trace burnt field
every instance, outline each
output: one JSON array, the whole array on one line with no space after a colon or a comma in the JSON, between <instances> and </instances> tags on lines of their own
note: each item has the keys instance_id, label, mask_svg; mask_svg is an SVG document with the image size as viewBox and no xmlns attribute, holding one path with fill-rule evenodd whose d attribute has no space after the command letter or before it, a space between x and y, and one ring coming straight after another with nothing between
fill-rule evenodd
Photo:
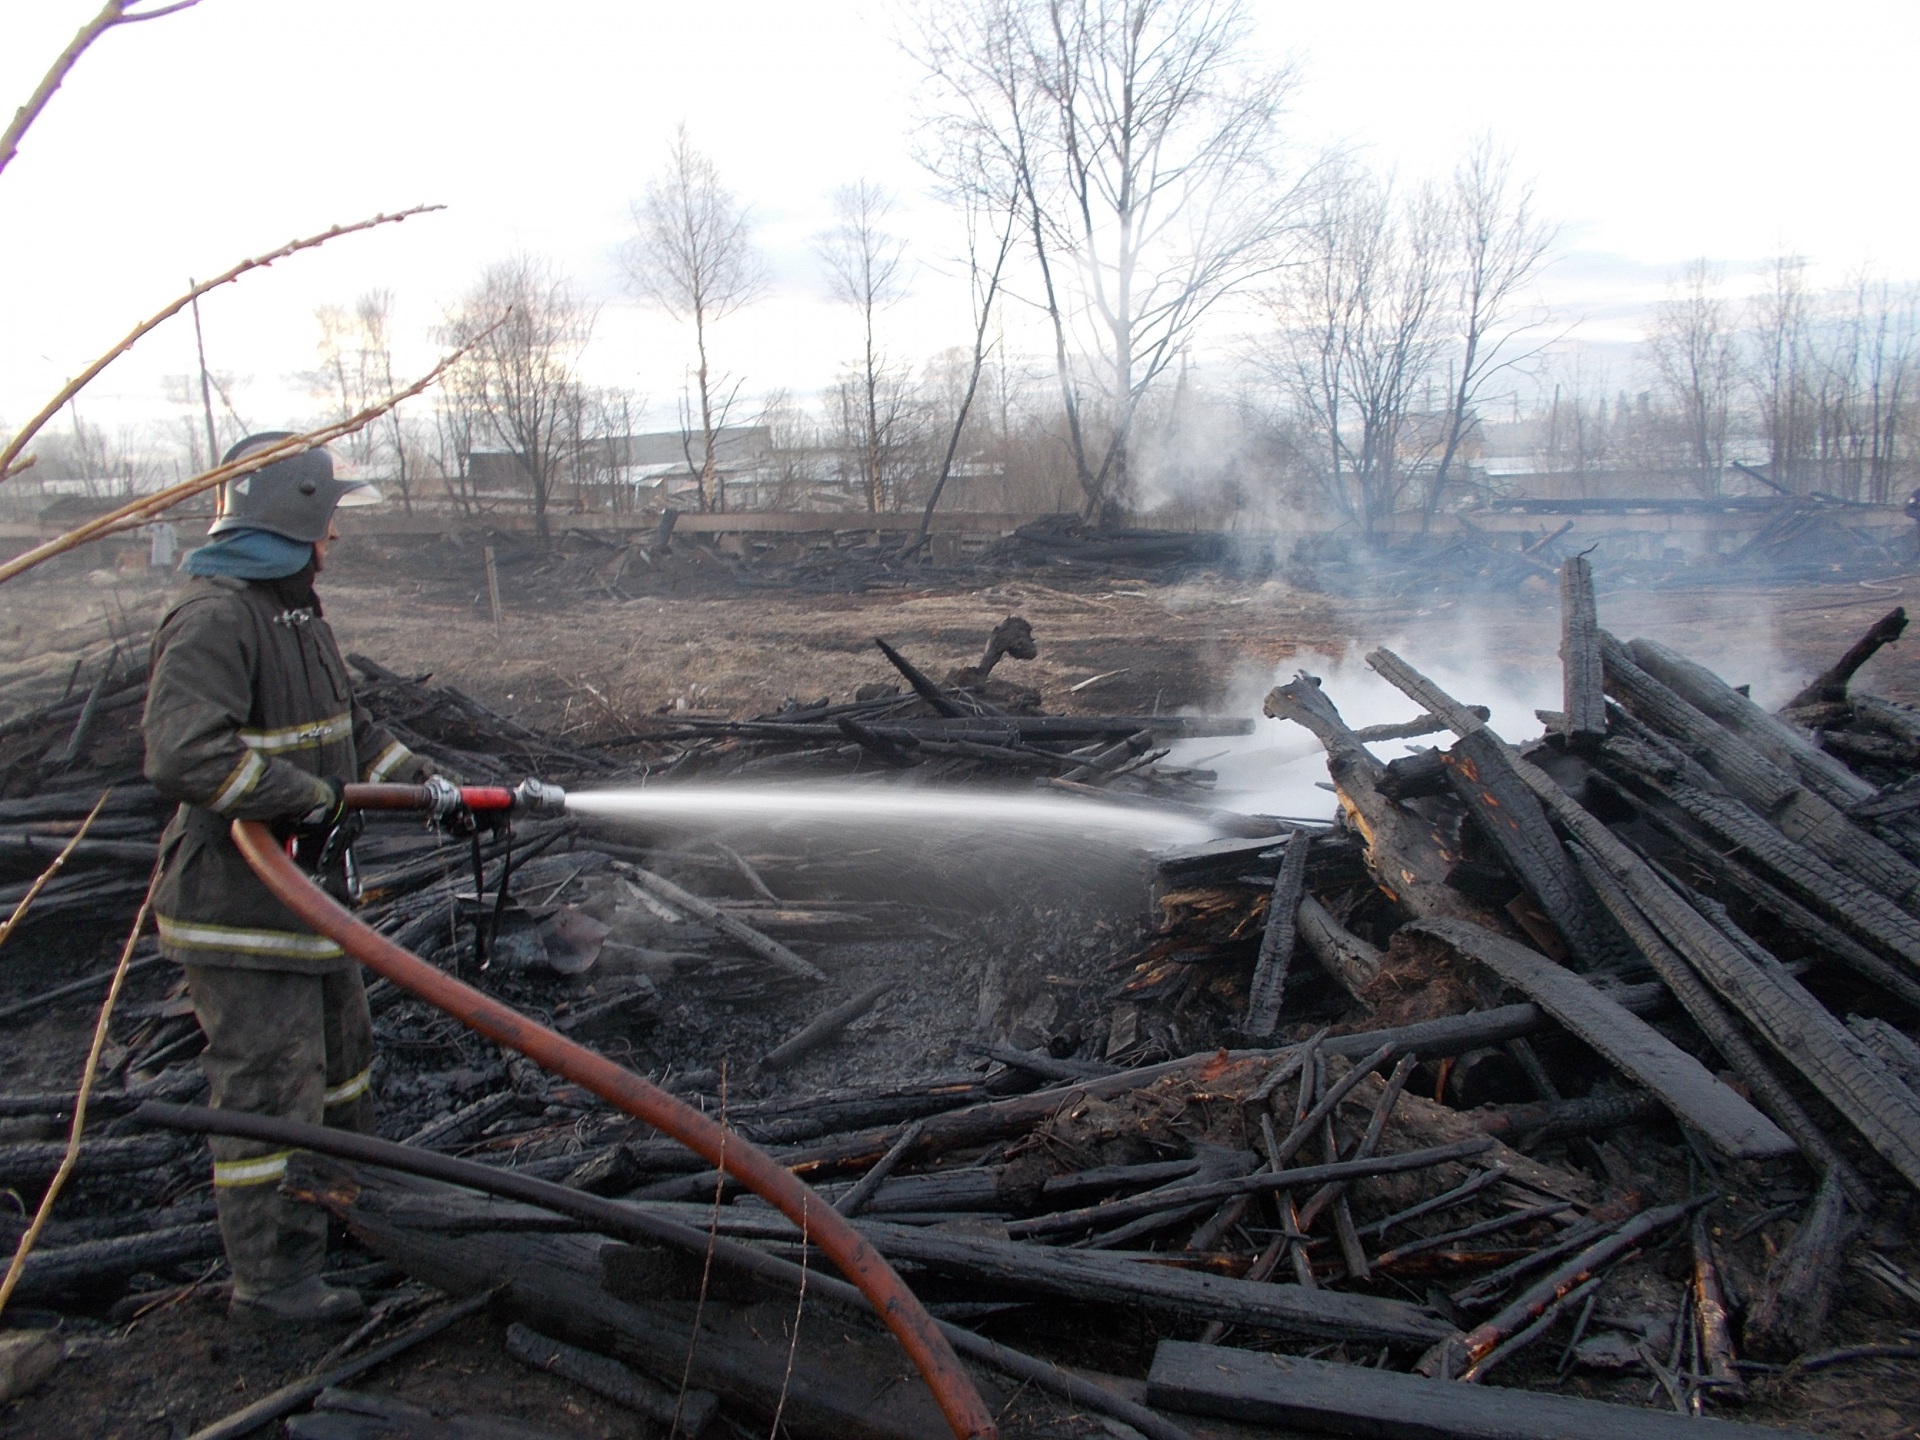
<instances>
[{"instance_id":1,"label":"burnt field","mask_svg":"<svg viewBox=\"0 0 1920 1440\"><path fill-rule=\"evenodd\" d=\"M981 1359L973 1367L1007 1434L1322 1432L1337 1422L1323 1392L1389 1426L1404 1382L1640 1407L1567 1418L1523 1410L1511 1434L1640 1433L1676 1411L1824 1435L1896 1436L1919 1424L1920 1253L1910 1240L1920 1157L1920 960L1904 782L1920 761L1920 669L1900 639L1816 696L1800 693L1885 614L1920 597L1920 574L1823 583L1656 585L1600 573L1584 721L1563 682L1563 596L1539 575L1487 592L1345 599L1205 562L893 572L863 564L853 584L755 583L718 555L642 580L593 547L497 548L497 623L478 541L346 544L321 590L370 707L467 780L552 778L575 792L822 788L905 800L881 818L834 819L764 803L529 822L484 846L480 908L466 850L397 820L374 821L362 846L370 924L728 1123L847 1209L946 1323L1050 1365L1054 1387ZM440 1297L501 1289L491 1303L257 1433L663 1435L672 1412L743 1432L935 1434L943 1427L893 1343L842 1299L724 1249L711 1267L592 1208L613 1201L823 1278L824 1258L683 1150L378 984L380 1135L565 1191L497 1197L365 1166L351 1185L320 1163L297 1178L341 1218L333 1264L379 1307L365 1336L230 1334L200 1141L133 1114L143 1100L193 1105L197 1030L169 968L136 949L84 1155L9 1323L59 1325L67 1357L0 1420L5 1435L188 1436L288 1381L365 1356L445 1311ZM101 989L49 992L110 967L138 901L160 811L134 778L141 650L165 590L145 577L69 574L0 590L0 838L11 905L110 783L116 794L0 956L0 1168L29 1216L56 1159ZM1061 1394L1060 1374L1087 1375L1151 1417ZM1274 1398L1264 1356L1293 1356L1291 1411ZM1445 1399L1434 1420L1466 1435L1485 1420ZM1021 811L1033 799L1102 816L1098 825ZM956 790L982 802L960 814L917 803Z\"/></svg>"}]
</instances>

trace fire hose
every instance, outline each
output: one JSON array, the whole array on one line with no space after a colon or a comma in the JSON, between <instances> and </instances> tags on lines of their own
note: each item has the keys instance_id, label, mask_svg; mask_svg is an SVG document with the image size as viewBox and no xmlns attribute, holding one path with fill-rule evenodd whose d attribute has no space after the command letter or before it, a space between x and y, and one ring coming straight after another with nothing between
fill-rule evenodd
<instances>
[{"instance_id":1,"label":"fire hose","mask_svg":"<svg viewBox=\"0 0 1920 1440\"><path fill-rule=\"evenodd\" d=\"M351 958L492 1041L508 1047L676 1140L777 1208L858 1287L922 1375L959 1440L990 1440L998 1434L994 1419L946 1337L897 1273L839 1213L762 1150L645 1080L429 964L355 918L305 874L262 822L236 821L231 828L235 844L265 886L313 931L337 942ZM529 780L515 789L461 786L460 801L475 811L552 813L564 807L563 791ZM343 796L348 808L432 811L436 791L428 786L348 785Z\"/></svg>"}]
</instances>

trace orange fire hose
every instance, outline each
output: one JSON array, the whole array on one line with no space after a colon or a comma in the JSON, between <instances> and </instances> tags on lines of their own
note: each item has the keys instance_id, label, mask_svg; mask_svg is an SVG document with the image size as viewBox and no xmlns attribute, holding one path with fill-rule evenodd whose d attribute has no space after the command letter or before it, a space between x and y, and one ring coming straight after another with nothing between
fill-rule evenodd
<instances>
[{"instance_id":1,"label":"orange fire hose","mask_svg":"<svg viewBox=\"0 0 1920 1440\"><path fill-rule=\"evenodd\" d=\"M994 1440L998 1428L977 1389L939 1328L904 1282L840 1214L764 1152L645 1080L437 969L354 918L304 874L262 823L236 820L231 829L236 846L268 889L314 931L335 941L355 960L488 1038L510 1048L687 1146L779 1209L860 1289L921 1373L959 1440Z\"/></svg>"}]
</instances>

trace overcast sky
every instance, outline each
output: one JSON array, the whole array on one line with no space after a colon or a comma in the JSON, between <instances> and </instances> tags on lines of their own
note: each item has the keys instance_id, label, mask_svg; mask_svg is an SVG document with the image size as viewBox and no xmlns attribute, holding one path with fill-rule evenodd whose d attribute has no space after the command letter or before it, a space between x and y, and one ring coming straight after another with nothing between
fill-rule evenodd
<instances>
[{"instance_id":1,"label":"overcast sky","mask_svg":"<svg viewBox=\"0 0 1920 1440\"><path fill-rule=\"evenodd\" d=\"M894 44L898 11L880 0L543 0L204 0L193 12L109 33L83 60L0 181L0 425L17 420L186 280L329 224L427 201L449 209L293 259L208 299L204 311L211 365L240 377L239 410L258 427L303 418L298 372L314 364L314 308L381 285L398 293L403 361L424 366L439 312L488 261L519 248L552 256L602 308L589 364L593 381L634 389L670 424L686 346L674 328L627 297L617 258L629 211L681 120L752 209L777 277L772 297L728 324L721 356L753 392L818 390L856 350L852 320L826 302L811 249L837 186L868 176L898 191L918 270L914 296L887 317L893 349L920 355L964 340L965 294L941 272L953 228L911 160L915 67ZM1920 38L1920 5L1834 0L1819 6L1724 0L1618 0L1611 4L1253 0L1263 52L1302 73L1291 125L1303 148L1347 143L1407 178L1443 173L1474 134L1490 130L1537 185L1541 212L1563 223L1560 258L1545 285L1559 312L1618 354L1638 312L1690 256L1718 257L1736 278L1781 249L1807 254L1833 280L1862 265L1920 279L1920 203L1907 168L1914 149L1910 71ZM157 332L82 397L82 412L111 425L170 415L164 377L192 368L192 329L179 320ZM97 0L0 0L0 106L12 111Z\"/></svg>"}]
</instances>

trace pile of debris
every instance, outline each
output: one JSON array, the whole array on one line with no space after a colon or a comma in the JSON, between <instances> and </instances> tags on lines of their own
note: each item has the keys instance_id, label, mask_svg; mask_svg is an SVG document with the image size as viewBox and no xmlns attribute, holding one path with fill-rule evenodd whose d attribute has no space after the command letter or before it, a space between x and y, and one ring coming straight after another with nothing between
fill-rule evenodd
<instances>
[{"instance_id":1,"label":"pile of debris","mask_svg":"<svg viewBox=\"0 0 1920 1440\"><path fill-rule=\"evenodd\" d=\"M678 992L727 997L764 1017L758 1059L656 1073L817 1188L910 1280L1016 1429L1065 1434L1089 1411L1161 1440L1188 1435L1180 1414L1346 1434L1654 1436L1743 1404L1754 1436L1810 1411L1809 1387L1916 1357L1910 1216L1920 1162L1920 713L1850 692L1851 675L1906 622L1896 611L1778 716L1670 648L1601 631L1585 561L1561 567L1565 704L1524 751L1388 650L1368 657L1418 708L1409 724L1355 732L1309 675L1273 690L1266 709L1322 741L1341 811L1328 825L1215 815L1218 838L1153 857L1157 930L1086 939L1087 967L1019 959L1029 1001L998 1009L973 1063L803 1094L778 1083L904 986L911 939L940 924L925 906L853 895L860 856L752 853L547 823L457 849L429 834L379 831L368 851L365 919L429 958L618 1057L694 1018ZM792 1434L931 1435L943 1422L895 1347L796 1229L688 1152L377 983L384 1141L308 1135L287 1186L334 1211L383 1270L502 1311L511 1355L680 1428L775 1416ZM469 698L358 662L377 710L454 769L502 756L583 776L741 773L764 759L829 775L859 768L996 776L1205 794L1193 771L1143 779L1160 720L1116 716L1057 730L988 671L1032 643L1009 621L978 665L936 682L898 656L907 691L730 722L666 718L648 734L579 750L499 718ZM130 1316L202 1280L218 1248L197 1150L192 1015L177 995L130 1013L78 1176L77 1203L26 1270L31 1301ZM306 1379L209 1434L238 1433L321 1399L294 1435L413 1423L339 1386L449 1319L377 1340L377 1326ZM27 1197L54 1169L57 1143L0 1144L0 1177ZM4 1115L55 1123L69 1096L0 1096ZM1446 730L1454 742L1383 763L1368 744ZM849 985L844 946L895 957L875 981ZM1033 934L999 934L1011 953L1032 955Z\"/></svg>"},{"instance_id":2,"label":"pile of debris","mask_svg":"<svg viewBox=\"0 0 1920 1440\"><path fill-rule=\"evenodd\" d=\"M744 528L725 535L677 529L675 511L656 517L635 516L632 529L566 527L556 514L550 543L543 545L523 531L487 528L429 536L363 536L341 561L342 573L374 574L404 544L407 571L416 583L464 595L476 609L485 611L491 583L513 607L545 608L589 596L621 602L653 596L700 597L769 589L819 594L859 594L1001 580L1011 574L1045 569L1052 581L1069 585L1144 576L1163 583L1203 569L1259 576L1275 568L1270 545L1216 532L1091 527L1072 515L1047 516L998 539L975 538L959 551L932 544L889 514L880 527L856 513L822 512L818 528L798 530ZM488 579L487 554L492 553L493 580Z\"/></svg>"},{"instance_id":3,"label":"pile of debris","mask_svg":"<svg viewBox=\"0 0 1920 1440\"><path fill-rule=\"evenodd\" d=\"M1478 530L1460 516L1461 534L1412 535L1370 543L1338 532L1303 535L1294 545L1283 575L1295 589L1344 596L1419 596L1439 594L1511 594L1531 580L1536 586L1556 583L1557 545L1572 528L1572 521L1540 536L1498 536Z\"/></svg>"},{"instance_id":4,"label":"pile of debris","mask_svg":"<svg viewBox=\"0 0 1920 1440\"><path fill-rule=\"evenodd\" d=\"M982 552L981 562L998 573L1023 568L1069 569L1097 575L1138 572L1142 570L1175 571L1217 566L1235 560L1261 565L1271 561L1264 551L1245 556L1237 554L1230 536L1217 532L1095 527L1072 515L1053 515L1023 525Z\"/></svg>"},{"instance_id":5,"label":"pile of debris","mask_svg":"<svg viewBox=\"0 0 1920 1440\"><path fill-rule=\"evenodd\" d=\"M1042 714L1040 693L993 673L1001 659L1029 660L1039 653L1029 621L1012 615L993 629L978 663L954 668L938 683L882 637L873 642L902 676L906 685L864 685L849 702L789 700L780 710L741 720L662 713L643 730L602 742L605 746L645 745L654 776L717 778L759 774L824 776L911 771L918 783L966 783L997 778L1040 782L1058 791L1187 801L1215 778L1208 772L1163 764L1171 739L1248 734L1253 722L1236 716Z\"/></svg>"},{"instance_id":6,"label":"pile of debris","mask_svg":"<svg viewBox=\"0 0 1920 1440\"><path fill-rule=\"evenodd\" d=\"M1864 576L1891 574L1910 567L1914 558L1914 537L1906 530L1891 531L1853 523L1868 507L1822 495L1812 495L1786 501L1747 543L1725 561L1735 574L1746 576L1758 569L1769 571L1782 579L1824 579L1835 575Z\"/></svg>"}]
</instances>

